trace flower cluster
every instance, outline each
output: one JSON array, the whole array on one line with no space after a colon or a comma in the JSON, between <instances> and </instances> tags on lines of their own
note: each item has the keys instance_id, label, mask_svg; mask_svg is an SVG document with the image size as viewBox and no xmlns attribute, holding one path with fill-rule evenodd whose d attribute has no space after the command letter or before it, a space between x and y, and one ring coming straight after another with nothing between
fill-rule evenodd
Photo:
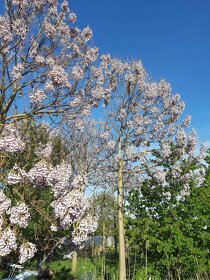
<instances>
[{"instance_id":1,"label":"flower cluster","mask_svg":"<svg viewBox=\"0 0 210 280\"><path fill-rule=\"evenodd\" d=\"M22 75L24 70L24 68L23 64L18 64L14 66L11 72L11 76L12 75L14 80L20 80L22 79Z\"/></svg>"},{"instance_id":2,"label":"flower cluster","mask_svg":"<svg viewBox=\"0 0 210 280\"><path fill-rule=\"evenodd\" d=\"M43 103L43 101L47 96L44 91L45 90L41 90L39 89L35 91L34 92L29 94L29 96L30 102L36 105L42 105Z\"/></svg>"},{"instance_id":3,"label":"flower cluster","mask_svg":"<svg viewBox=\"0 0 210 280\"><path fill-rule=\"evenodd\" d=\"M0 189L0 206L1 204L0 211L0 216L1 216L9 209L11 205L11 201L10 198L7 197L4 193L2 189Z\"/></svg>"},{"instance_id":4,"label":"flower cluster","mask_svg":"<svg viewBox=\"0 0 210 280\"><path fill-rule=\"evenodd\" d=\"M37 251L37 249L35 245L33 243L27 242L28 243L23 243L20 247L19 252L20 254L19 259L19 263L22 264L24 263L33 257Z\"/></svg>"},{"instance_id":5,"label":"flower cluster","mask_svg":"<svg viewBox=\"0 0 210 280\"><path fill-rule=\"evenodd\" d=\"M16 129L15 129L10 125L5 125L3 129L3 131L0 136L0 152L6 152L11 153L16 152L20 152L24 150L25 146L24 142L21 140Z\"/></svg>"},{"instance_id":6,"label":"flower cluster","mask_svg":"<svg viewBox=\"0 0 210 280\"><path fill-rule=\"evenodd\" d=\"M28 208L24 202L20 202L22 203L17 203L19 204L11 208L7 211L7 214L10 214L10 221L12 225L17 225L21 228L26 228L28 226L28 222L30 217L30 214Z\"/></svg>"},{"instance_id":7,"label":"flower cluster","mask_svg":"<svg viewBox=\"0 0 210 280\"><path fill-rule=\"evenodd\" d=\"M45 158L49 158L51 156L52 150L52 145L53 144L49 143L46 145L42 145L38 147L35 151L35 154L39 157Z\"/></svg>"},{"instance_id":8,"label":"flower cluster","mask_svg":"<svg viewBox=\"0 0 210 280\"><path fill-rule=\"evenodd\" d=\"M15 164L10 172L8 173L7 178L7 183L10 185L14 185L25 181L27 177L27 173L23 170L16 164Z\"/></svg>"},{"instance_id":9,"label":"flower cluster","mask_svg":"<svg viewBox=\"0 0 210 280\"><path fill-rule=\"evenodd\" d=\"M50 172L47 179L49 184L52 188L54 195L55 198L57 198L64 194L65 194L66 190L69 190L70 188L70 177L72 173L71 170L71 166L65 163L62 163L62 164L55 166Z\"/></svg>"},{"instance_id":10,"label":"flower cluster","mask_svg":"<svg viewBox=\"0 0 210 280\"><path fill-rule=\"evenodd\" d=\"M85 211L88 207L88 203L83 194L80 190L73 190L68 192L64 195L59 198L52 203L52 206L54 210L55 218L59 218L61 226L65 229L69 227L72 223L75 223L78 219Z\"/></svg>"},{"instance_id":11,"label":"flower cluster","mask_svg":"<svg viewBox=\"0 0 210 280\"><path fill-rule=\"evenodd\" d=\"M97 230L98 224L96 218L92 217L91 215L87 215L86 217L81 220L78 227L76 227L72 234L72 242L76 245L80 247L82 247L83 246L85 241L88 239L88 235L91 234Z\"/></svg>"},{"instance_id":12,"label":"flower cluster","mask_svg":"<svg viewBox=\"0 0 210 280\"><path fill-rule=\"evenodd\" d=\"M48 165L45 161L41 161L36 164L35 164L33 168L31 168L27 175L28 180L35 186L33 187L40 187L47 186L48 184L48 180L47 180L49 173L49 169Z\"/></svg>"},{"instance_id":13,"label":"flower cluster","mask_svg":"<svg viewBox=\"0 0 210 280\"><path fill-rule=\"evenodd\" d=\"M17 239L15 233L9 228L8 228L3 231L0 232L0 256L5 256L9 254L14 250L16 250L17 246L17 242L16 244Z\"/></svg>"}]
</instances>

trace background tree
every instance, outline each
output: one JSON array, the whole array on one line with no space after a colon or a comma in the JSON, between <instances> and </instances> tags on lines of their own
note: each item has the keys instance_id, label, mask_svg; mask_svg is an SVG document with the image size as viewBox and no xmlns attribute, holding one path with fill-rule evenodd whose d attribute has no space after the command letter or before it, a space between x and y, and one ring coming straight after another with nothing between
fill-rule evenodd
<instances>
[{"instance_id":1,"label":"background tree","mask_svg":"<svg viewBox=\"0 0 210 280\"><path fill-rule=\"evenodd\" d=\"M110 170L115 174L117 190L118 208L119 244L119 278L123 280L126 279L125 250L124 212L123 205L124 194L127 187L131 188L140 185L148 176L153 178L156 182L163 182L166 175L160 163L153 160L153 151L161 149L164 154L176 138L177 140L177 151L184 156L183 151L188 151L184 148L187 136L185 135L184 128L188 125L190 118L186 117L181 125L178 120L185 106L178 94L172 95L170 85L163 80L158 83L150 81L140 61L128 62L122 62L116 59L111 60L109 56L102 56L102 62L106 67L106 76L110 76L108 89L111 96L110 102L105 100L105 104L107 117L107 123L114 139L112 147L115 154L115 159ZM192 131L189 137L189 141L193 147L194 136ZM190 161L194 157L186 156ZM195 169L200 169L197 165ZM188 183L188 179L186 179L186 184Z\"/></svg>"},{"instance_id":2,"label":"background tree","mask_svg":"<svg viewBox=\"0 0 210 280\"><path fill-rule=\"evenodd\" d=\"M128 198L127 232L132 249L138 256L142 267L146 267L149 276L161 275L161 279L190 279L194 278L201 279L207 279L208 255L208 249L209 237L208 232L209 206L209 197L208 170L206 180L201 186L197 182L195 175L199 176L195 171L197 162L192 160L190 164L186 157L182 158L177 151L176 143L172 143L168 157L163 156L160 152L155 151L155 156L159 162L162 162L162 170L168 171L164 182L160 183L148 177L141 186L130 191ZM202 160L204 156L204 151L202 147L200 156L196 159ZM199 170L204 179L205 173L205 164L202 169ZM189 144L185 147L189 150ZM188 181L186 185L186 177ZM209 170L209 165L206 169Z\"/></svg>"}]
</instances>

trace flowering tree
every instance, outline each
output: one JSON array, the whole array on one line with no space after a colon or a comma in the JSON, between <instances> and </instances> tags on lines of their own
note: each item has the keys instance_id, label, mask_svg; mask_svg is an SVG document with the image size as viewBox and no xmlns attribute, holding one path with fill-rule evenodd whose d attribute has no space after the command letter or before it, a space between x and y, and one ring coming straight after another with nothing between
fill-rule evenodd
<instances>
[{"instance_id":1,"label":"flowering tree","mask_svg":"<svg viewBox=\"0 0 210 280\"><path fill-rule=\"evenodd\" d=\"M111 136L107 130L106 126L102 123L97 123L96 121L88 119L84 124L83 129L78 129L76 125L69 128L65 123L62 130L63 132L65 145L68 147L68 153L67 158L72 168L72 173L76 176L85 176L87 179L87 183L84 192L88 197L94 198L97 192L101 192L103 188L107 187L107 178L105 173L104 164L110 156L110 149L107 148L107 139ZM72 259L71 272L73 275L76 271L77 265L77 252L75 252ZM92 200L91 207L88 212L96 213L99 214L95 210L97 202Z\"/></svg>"},{"instance_id":2,"label":"flowering tree","mask_svg":"<svg viewBox=\"0 0 210 280\"><path fill-rule=\"evenodd\" d=\"M171 95L170 85L163 80L158 83L150 81L140 61L128 62L122 62L116 59L111 59L108 55L101 58L105 68L106 76L110 77L109 84L107 88L111 97L110 102L105 102L107 116L107 120L114 139L107 144L112 147L115 154L112 170L117 176L116 181L118 197L119 248L119 279L126 280L125 252L124 227L123 202L124 194L126 187L130 188L142 185L144 181L150 178L160 184L165 192L167 192L167 178L169 170L167 166L162 167L162 162L160 163L154 155L157 151L163 155L164 160L169 160L171 153L171 147L173 145L178 158L182 158L187 166L193 162L197 162L193 171L185 177L184 191L188 190L190 180L194 180L198 185L201 183L203 175L203 169L200 169L200 161L196 160L194 153L196 142L194 130L187 136L184 129L187 127L191 118L187 116L182 123L178 122L180 116L184 108L184 104L180 99L178 94ZM180 166L180 161L178 160L173 164L174 172L179 172ZM202 147L199 157L203 158L205 149Z\"/></svg>"},{"instance_id":3,"label":"flowering tree","mask_svg":"<svg viewBox=\"0 0 210 280\"><path fill-rule=\"evenodd\" d=\"M96 227L96 220L85 213L89 203L84 196L85 176L76 175L72 173L71 167L66 161L53 166L50 161L51 145L49 143L37 150L38 161L26 168L19 163L14 165L10 171L4 169L9 154L14 158L18 158L24 150L26 144L23 140L23 135L19 128L19 122L26 119L29 126L32 121L37 122L42 116L47 121L52 121L54 126L64 121L74 121L74 125L82 129L86 117L90 112L91 106L96 106L101 97L106 96L103 66L97 67L93 66L93 62L97 59L98 52L97 48L89 46L88 42L92 36L92 30L88 27L81 30L75 26L76 16L69 8L66 0L58 2L57 0L5 0L5 13L0 18L1 27L0 34L0 74L1 78L0 95L0 142L1 164L3 172L1 176L1 212L0 255L4 257L19 250L19 262L22 263L31 258L37 249L35 243L25 240L24 229L29 227L35 213L46 219L52 232L59 230L68 230L72 224L77 224L72 233L72 240L68 256L83 243L87 236L87 227L91 227L93 231ZM42 193L49 189L51 204L48 204L49 214L40 210L36 195Z\"/></svg>"},{"instance_id":4,"label":"flowering tree","mask_svg":"<svg viewBox=\"0 0 210 280\"><path fill-rule=\"evenodd\" d=\"M88 27L81 30L74 25L77 18L74 12L69 9L67 0L62 0L59 6L57 0L5 0L5 14L0 16L0 22L1 26L0 35L0 74L1 78L0 97L0 125L4 124L8 122L13 122L28 118L42 117L49 118L54 122L59 122L65 119L80 119L89 114L91 106L95 106L104 93L104 89L102 86L104 79L101 68L97 68L91 65L97 58L98 52L97 48L88 46L87 42L92 38L92 30ZM77 125L82 125L79 121Z\"/></svg>"},{"instance_id":5,"label":"flowering tree","mask_svg":"<svg viewBox=\"0 0 210 280\"><path fill-rule=\"evenodd\" d=\"M4 156L1 162L2 170L4 170L1 180L2 187L0 191L1 202L0 255L1 257L5 257L12 253L14 260L16 255L20 264L23 263L33 257L37 250L38 245L42 251L41 255L48 254L58 245L68 245L68 252L66 252L64 257L71 257L72 253L83 245L89 233L93 232L97 227L97 223L94 217L87 213L89 202L84 196L84 189L86 182L85 176L76 176L72 174L71 166L64 161L54 166L50 164L50 157L52 150L50 140L46 146L36 149L37 162L25 169L20 165L24 163L22 160L19 164L15 164L12 169L7 172L4 167L5 159L7 160L7 154L13 153L13 157L16 153L22 153L25 145L22 140L18 137L18 132L10 126L6 125L1 135L0 142L1 152ZM49 235L44 237L49 239L46 243L51 244L51 248L43 246L43 242L36 237L36 229L31 229L31 224L36 224L38 214L40 223L43 219ZM16 134L11 141L8 135ZM28 234L28 228L29 232L34 230L33 234ZM42 195L47 193L48 199ZM36 240L36 244L32 243L31 240ZM76 225L72 231L72 224Z\"/></svg>"}]
</instances>

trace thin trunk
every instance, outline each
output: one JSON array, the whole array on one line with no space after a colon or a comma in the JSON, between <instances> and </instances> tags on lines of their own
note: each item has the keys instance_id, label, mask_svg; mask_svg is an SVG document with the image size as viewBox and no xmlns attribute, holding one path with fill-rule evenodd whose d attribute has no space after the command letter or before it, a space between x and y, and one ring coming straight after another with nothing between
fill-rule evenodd
<instances>
[{"instance_id":1,"label":"thin trunk","mask_svg":"<svg viewBox=\"0 0 210 280\"><path fill-rule=\"evenodd\" d=\"M115 250L114 248L115 252L115 256L117 257L117 214L115 210L114 211L114 246ZM114 204L113 209L115 209L115 205Z\"/></svg>"},{"instance_id":2,"label":"thin trunk","mask_svg":"<svg viewBox=\"0 0 210 280\"><path fill-rule=\"evenodd\" d=\"M123 203L123 193L122 178L123 164L123 160L121 159L119 160L118 175L118 221L119 233L118 231L119 237L119 279L122 280L126 280L126 266L125 247L125 241L124 230ZM118 149L118 154L121 155L121 144L119 140Z\"/></svg>"},{"instance_id":3,"label":"thin trunk","mask_svg":"<svg viewBox=\"0 0 210 280\"><path fill-rule=\"evenodd\" d=\"M105 246L106 246L105 242L106 244L105 239L105 221L103 221L103 225L102 232L103 230L102 243L102 279L105 279Z\"/></svg>"},{"instance_id":4,"label":"thin trunk","mask_svg":"<svg viewBox=\"0 0 210 280\"><path fill-rule=\"evenodd\" d=\"M76 272L77 268L77 252L74 252L72 258L71 273L73 276Z\"/></svg>"}]
</instances>

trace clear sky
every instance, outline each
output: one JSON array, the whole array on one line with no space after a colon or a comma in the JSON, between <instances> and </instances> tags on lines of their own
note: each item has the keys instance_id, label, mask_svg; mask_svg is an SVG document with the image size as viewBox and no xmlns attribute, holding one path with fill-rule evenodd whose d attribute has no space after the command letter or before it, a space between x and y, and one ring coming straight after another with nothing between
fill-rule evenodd
<instances>
[{"instance_id":1,"label":"clear sky","mask_svg":"<svg viewBox=\"0 0 210 280\"><path fill-rule=\"evenodd\" d=\"M164 78L170 83L174 92L179 92L186 105L186 112L192 116L192 125L197 132L200 141L204 140L210 142L210 0L113 0L69 0L70 7L77 14L78 20L77 25L81 28L88 25L93 29L95 45L99 48L100 53L109 53L113 56L125 59L129 58L134 59L141 59L147 71L155 81Z\"/></svg>"}]
</instances>

